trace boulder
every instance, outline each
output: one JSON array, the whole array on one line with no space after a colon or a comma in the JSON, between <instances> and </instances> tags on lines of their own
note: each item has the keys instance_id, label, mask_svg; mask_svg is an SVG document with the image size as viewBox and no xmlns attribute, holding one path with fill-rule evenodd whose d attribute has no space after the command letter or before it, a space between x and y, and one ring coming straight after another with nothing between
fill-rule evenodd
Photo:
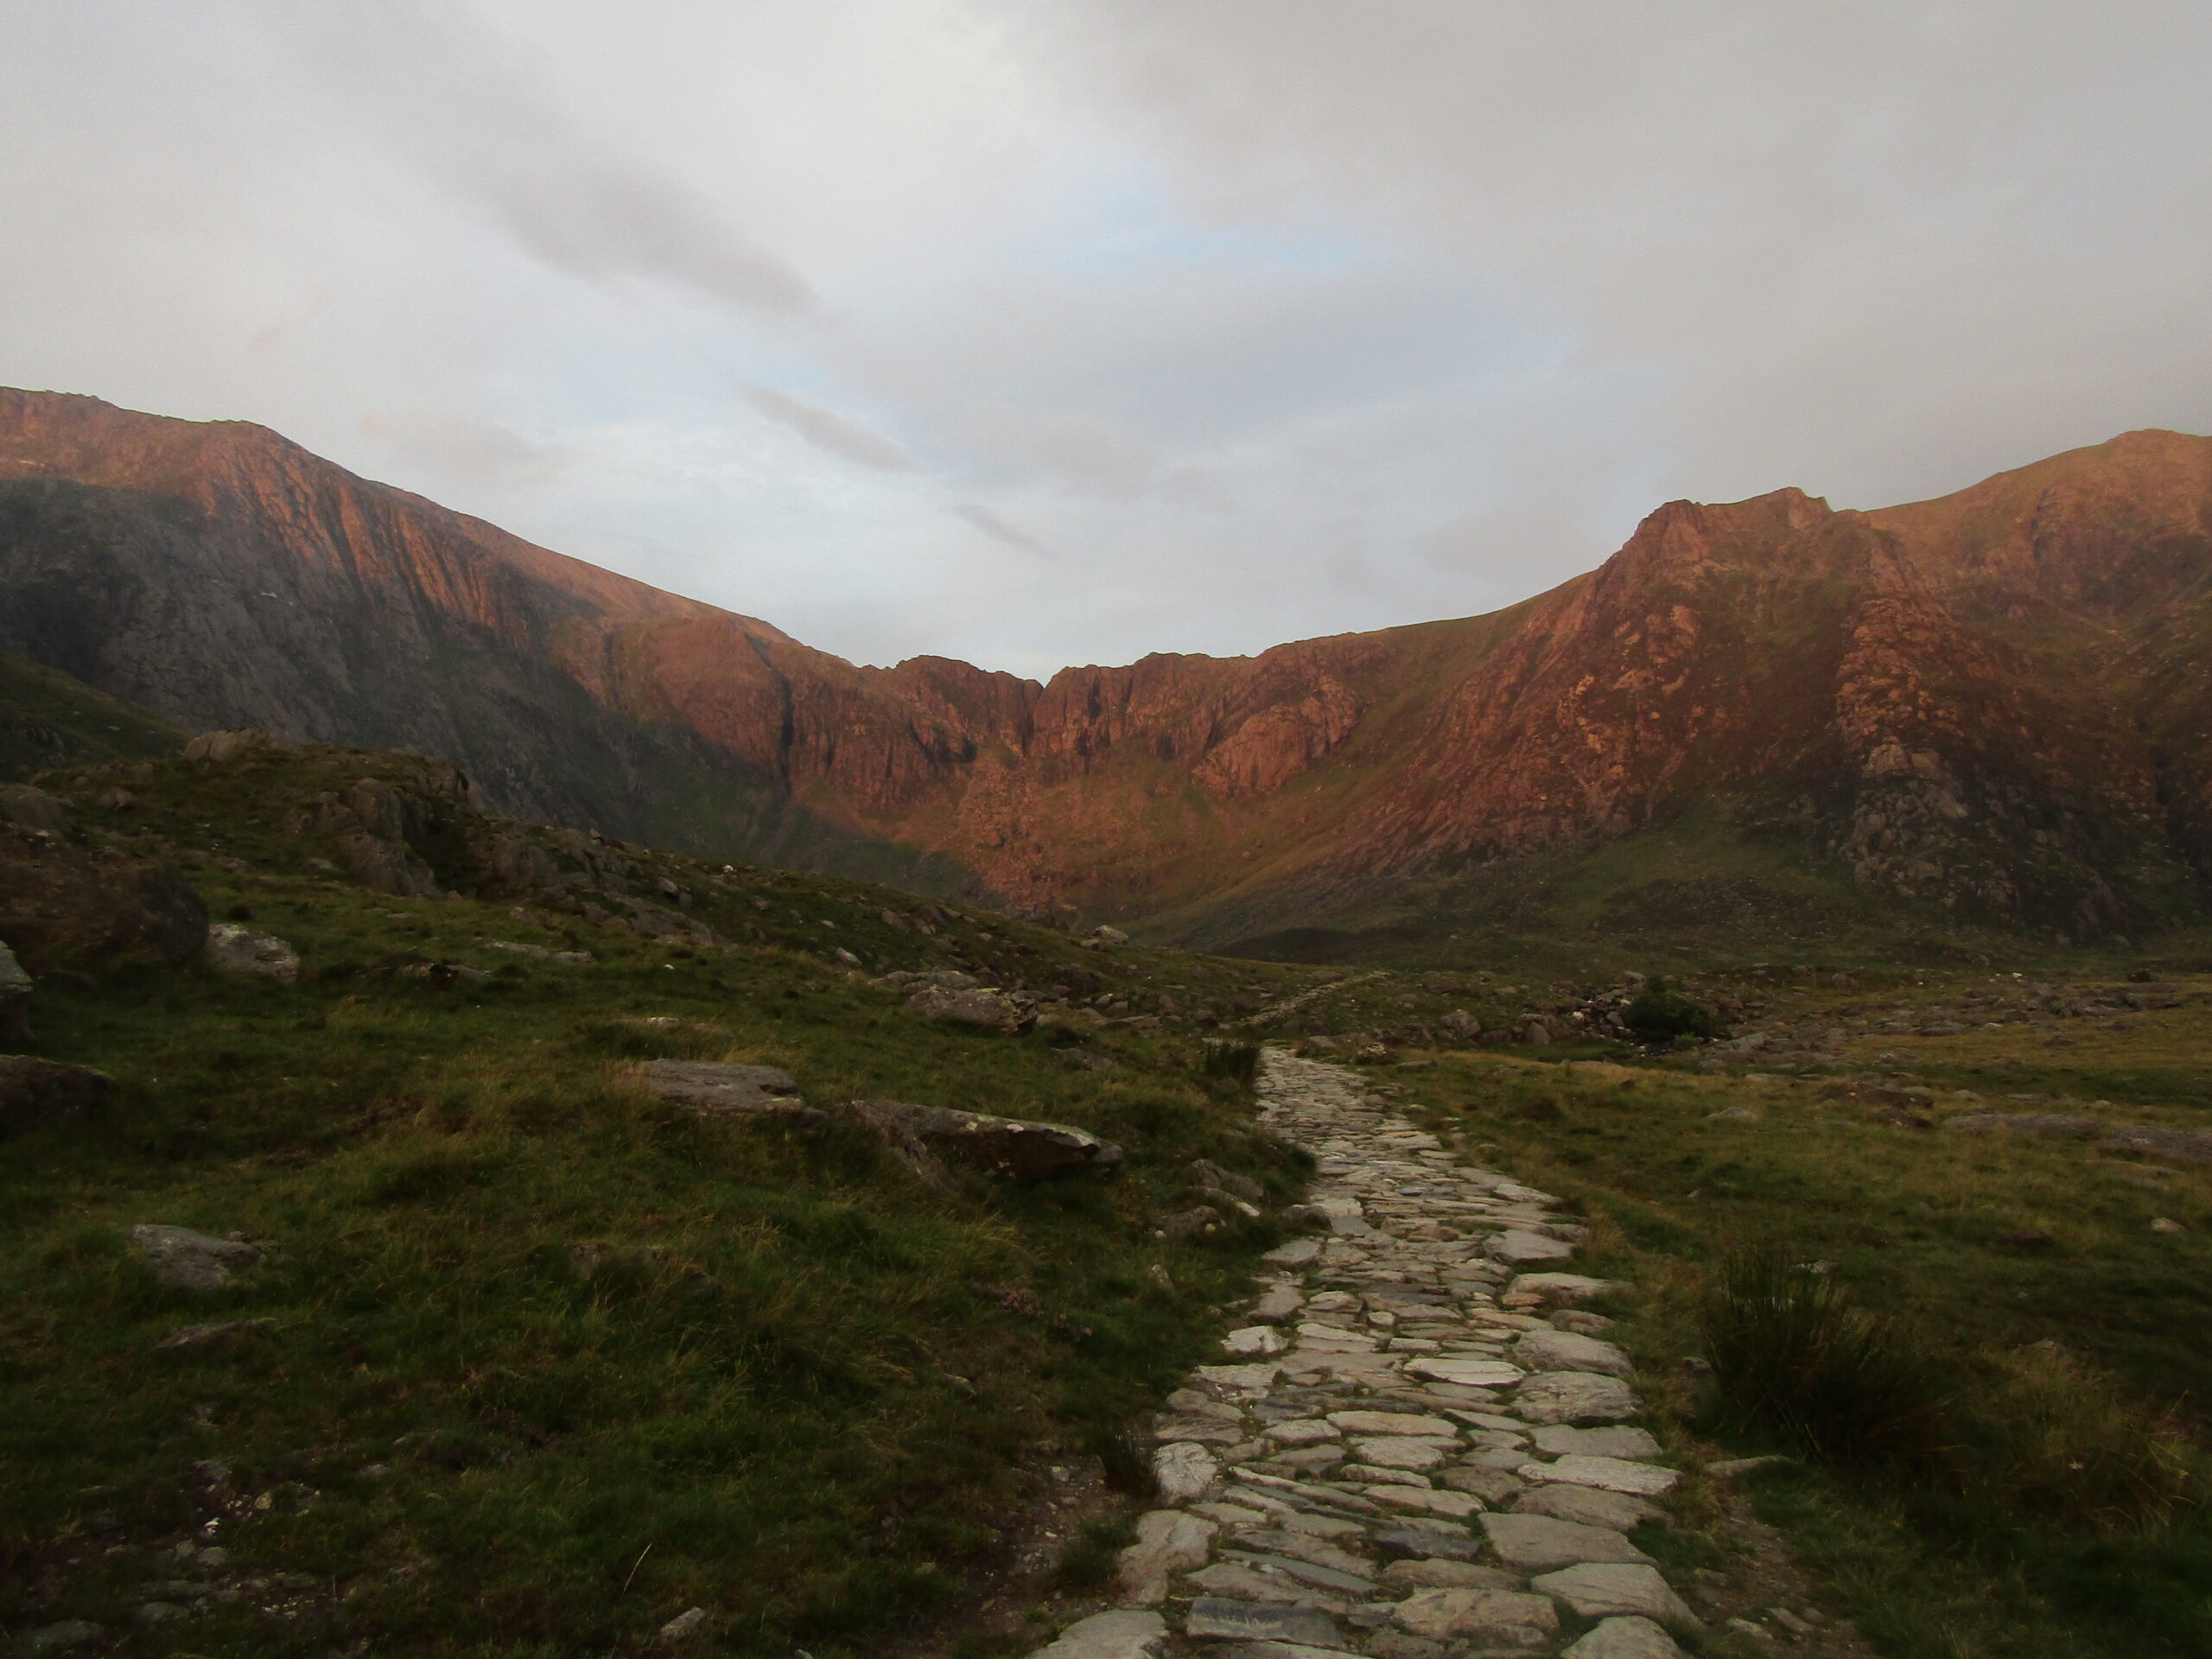
<instances>
[{"instance_id":1,"label":"boulder","mask_svg":"<svg viewBox=\"0 0 2212 1659\"><path fill-rule=\"evenodd\" d=\"M114 1089L114 1079L101 1072L78 1066L19 1055L0 1055L0 1135L83 1116L102 1106Z\"/></svg>"},{"instance_id":2,"label":"boulder","mask_svg":"<svg viewBox=\"0 0 2212 1659\"><path fill-rule=\"evenodd\" d=\"M1621 1348L1594 1338L1553 1329L1528 1331L1514 1346L1514 1360L1529 1372L1585 1371L1625 1378L1633 1375L1633 1364Z\"/></svg>"},{"instance_id":3,"label":"boulder","mask_svg":"<svg viewBox=\"0 0 2212 1659\"><path fill-rule=\"evenodd\" d=\"M183 760L219 765L266 750L279 749L284 747L276 734L267 730L253 728L235 728L213 731L199 734L188 741L182 752Z\"/></svg>"},{"instance_id":4,"label":"boulder","mask_svg":"<svg viewBox=\"0 0 2212 1659\"><path fill-rule=\"evenodd\" d=\"M439 899L445 895L430 868L402 839L356 832L340 838L339 853L347 874L372 890L394 896Z\"/></svg>"},{"instance_id":5,"label":"boulder","mask_svg":"<svg viewBox=\"0 0 2212 1659\"><path fill-rule=\"evenodd\" d=\"M635 1074L648 1092L711 1116L788 1116L807 1109L791 1074L773 1067L730 1063L658 1060L640 1066Z\"/></svg>"},{"instance_id":6,"label":"boulder","mask_svg":"<svg viewBox=\"0 0 2212 1659\"><path fill-rule=\"evenodd\" d=\"M1130 937L1123 931L1110 925L1100 925L1093 929L1089 936L1090 939L1100 944L1113 946L1127 944Z\"/></svg>"},{"instance_id":7,"label":"boulder","mask_svg":"<svg viewBox=\"0 0 2212 1659\"><path fill-rule=\"evenodd\" d=\"M171 1287L200 1293L213 1292L227 1283L232 1274L257 1265L263 1257L260 1249L243 1242L211 1236L186 1228L159 1224L132 1226L126 1235L162 1283Z\"/></svg>"},{"instance_id":8,"label":"boulder","mask_svg":"<svg viewBox=\"0 0 2212 1659\"><path fill-rule=\"evenodd\" d=\"M297 980L301 961L292 947L280 938L239 924L222 923L208 927L202 957L218 972L266 977L289 983Z\"/></svg>"},{"instance_id":9,"label":"boulder","mask_svg":"<svg viewBox=\"0 0 2212 1659\"><path fill-rule=\"evenodd\" d=\"M1470 1011L1463 1008L1452 1010L1444 1016L1440 1023L1446 1033L1461 1042L1471 1042L1481 1035L1483 1028L1479 1019Z\"/></svg>"},{"instance_id":10,"label":"boulder","mask_svg":"<svg viewBox=\"0 0 2212 1659\"><path fill-rule=\"evenodd\" d=\"M129 952L145 950L174 963L188 960L200 950L207 935L207 910L200 898L172 866L132 860L113 851L81 847L0 826L0 938L31 972Z\"/></svg>"},{"instance_id":11,"label":"boulder","mask_svg":"<svg viewBox=\"0 0 2212 1659\"><path fill-rule=\"evenodd\" d=\"M1554 1372L1529 1376L1515 1395L1514 1408L1517 1415L1535 1425L1621 1422L1639 1414L1641 1406L1625 1383L1617 1378L1587 1372Z\"/></svg>"},{"instance_id":12,"label":"boulder","mask_svg":"<svg viewBox=\"0 0 2212 1659\"><path fill-rule=\"evenodd\" d=\"M960 988L925 984L911 994L906 1006L929 1019L968 1025L1007 1034L1019 1033L1035 1023L1035 1014L1004 993L987 987Z\"/></svg>"},{"instance_id":13,"label":"boulder","mask_svg":"<svg viewBox=\"0 0 2212 1659\"><path fill-rule=\"evenodd\" d=\"M0 785L0 821L28 832L45 834L57 838L67 836L70 827L70 810L67 802L32 785L22 784Z\"/></svg>"},{"instance_id":14,"label":"boulder","mask_svg":"<svg viewBox=\"0 0 2212 1659\"><path fill-rule=\"evenodd\" d=\"M35 982L22 969L10 947L0 943L0 1043L27 1042L30 1038L29 1007L35 991Z\"/></svg>"},{"instance_id":15,"label":"boulder","mask_svg":"<svg viewBox=\"0 0 2212 1659\"><path fill-rule=\"evenodd\" d=\"M849 1102L844 1112L906 1149L1020 1182L1085 1173L1104 1173L1119 1167L1125 1155L1117 1145L1076 1127L885 1100Z\"/></svg>"}]
</instances>

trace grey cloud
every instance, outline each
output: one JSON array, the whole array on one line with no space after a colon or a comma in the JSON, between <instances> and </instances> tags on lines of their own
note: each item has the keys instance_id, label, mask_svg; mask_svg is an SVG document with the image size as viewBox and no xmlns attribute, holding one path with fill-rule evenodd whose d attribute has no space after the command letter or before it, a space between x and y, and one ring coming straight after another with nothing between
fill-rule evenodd
<instances>
[{"instance_id":1,"label":"grey cloud","mask_svg":"<svg viewBox=\"0 0 2212 1659\"><path fill-rule=\"evenodd\" d=\"M748 385L743 388L748 402L766 417L793 431L817 448L865 467L885 471L912 471L917 463L898 446L828 411L764 385Z\"/></svg>"},{"instance_id":2,"label":"grey cloud","mask_svg":"<svg viewBox=\"0 0 2212 1659\"><path fill-rule=\"evenodd\" d=\"M355 108L429 176L482 204L518 243L546 263L596 281L637 277L664 281L741 309L789 314L809 307L816 296L801 275L736 226L722 207L667 168L604 141L531 84L524 61L452 10L397 4L377 13L318 14L300 22L303 41L335 86L350 91Z\"/></svg>"},{"instance_id":3,"label":"grey cloud","mask_svg":"<svg viewBox=\"0 0 2212 1659\"><path fill-rule=\"evenodd\" d=\"M970 503L954 505L948 510L1001 544L1033 556L1049 558L1053 556L1052 550L1040 540L1007 521L987 506Z\"/></svg>"}]
</instances>

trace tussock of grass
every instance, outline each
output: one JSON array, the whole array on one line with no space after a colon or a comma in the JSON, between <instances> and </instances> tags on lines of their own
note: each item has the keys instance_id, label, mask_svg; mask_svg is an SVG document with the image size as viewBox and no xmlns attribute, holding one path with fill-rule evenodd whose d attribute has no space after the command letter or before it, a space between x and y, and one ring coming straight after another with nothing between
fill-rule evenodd
<instances>
[{"instance_id":1,"label":"tussock of grass","mask_svg":"<svg viewBox=\"0 0 2212 1659\"><path fill-rule=\"evenodd\" d=\"M1262 1046L1257 1042L1211 1039L1205 1044L1203 1070L1206 1076L1230 1081L1243 1089L1251 1089L1256 1082Z\"/></svg>"},{"instance_id":2,"label":"tussock of grass","mask_svg":"<svg viewBox=\"0 0 2212 1659\"><path fill-rule=\"evenodd\" d=\"M1926 1350L1897 1323L1866 1313L1821 1263L1809 1262L1778 1240L1764 1240L1732 1247L1722 1255L1704 1301L1700 1322L1706 1358L1713 1369L1718 1427L1736 1433L1768 1431L1819 1457L1861 1466L1889 1467L1940 1458L1946 1412L1945 1382Z\"/></svg>"}]
</instances>

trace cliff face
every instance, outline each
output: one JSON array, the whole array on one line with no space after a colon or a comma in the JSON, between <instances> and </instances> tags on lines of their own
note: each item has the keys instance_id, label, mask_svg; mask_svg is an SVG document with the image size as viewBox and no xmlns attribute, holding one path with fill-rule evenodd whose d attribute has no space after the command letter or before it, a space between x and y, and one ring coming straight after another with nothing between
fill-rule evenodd
<instances>
[{"instance_id":1,"label":"cliff face","mask_svg":"<svg viewBox=\"0 0 2212 1659\"><path fill-rule=\"evenodd\" d=\"M459 760L503 809L709 850L982 887L1018 902L1139 912L1286 892L1319 894L1516 854L1598 844L1704 801L1847 866L1862 884L1972 916L2021 917L2087 935L2175 896L2212 856L2212 441L2149 431L2050 459L1940 500L1870 513L1837 512L1792 489L1727 506L1669 503L1600 569L1498 615L1287 645L1247 660L1156 655L1126 667L1069 669L1044 686L938 658L866 670L806 647L765 623L658 592L334 467L257 426L167 421L80 397L0 391L0 644L194 726L266 724L289 736L417 749Z\"/></svg>"}]
</instances>

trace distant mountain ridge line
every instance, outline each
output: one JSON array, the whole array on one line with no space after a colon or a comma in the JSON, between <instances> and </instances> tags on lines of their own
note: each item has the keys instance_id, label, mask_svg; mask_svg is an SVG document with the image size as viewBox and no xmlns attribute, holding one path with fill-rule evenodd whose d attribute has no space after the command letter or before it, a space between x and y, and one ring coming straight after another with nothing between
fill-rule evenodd
<instances>
[{"instance_id":1,"label":"distant mountain ridge line","mask_svg":"<svg viewBox=\"0 0 2212 1659\"><path fill-rule=\"evenodd\" d=\"M144 416L67 393L0 392L0 644L189 725L265 724L294 737L423 749L467 766L508 810L692 847L1130 915L1334 891L1484 860L1605 842L1704 801L1849 869L1864 887L1950 909L2094 933L2179 902L2209 861L2207 591L2212 589L2212 439L2151 430L2053 457L1926 503L1841 512L1793 488L1728 505L1665 504L1603 566L1501 613L1284 644L1248 658L1159 653L1121 667L1068 667L1042 683L934 655L867 668L806 646L766 622L651 588L325 462L263 427Z\"/></svg>"}]
</instances>

